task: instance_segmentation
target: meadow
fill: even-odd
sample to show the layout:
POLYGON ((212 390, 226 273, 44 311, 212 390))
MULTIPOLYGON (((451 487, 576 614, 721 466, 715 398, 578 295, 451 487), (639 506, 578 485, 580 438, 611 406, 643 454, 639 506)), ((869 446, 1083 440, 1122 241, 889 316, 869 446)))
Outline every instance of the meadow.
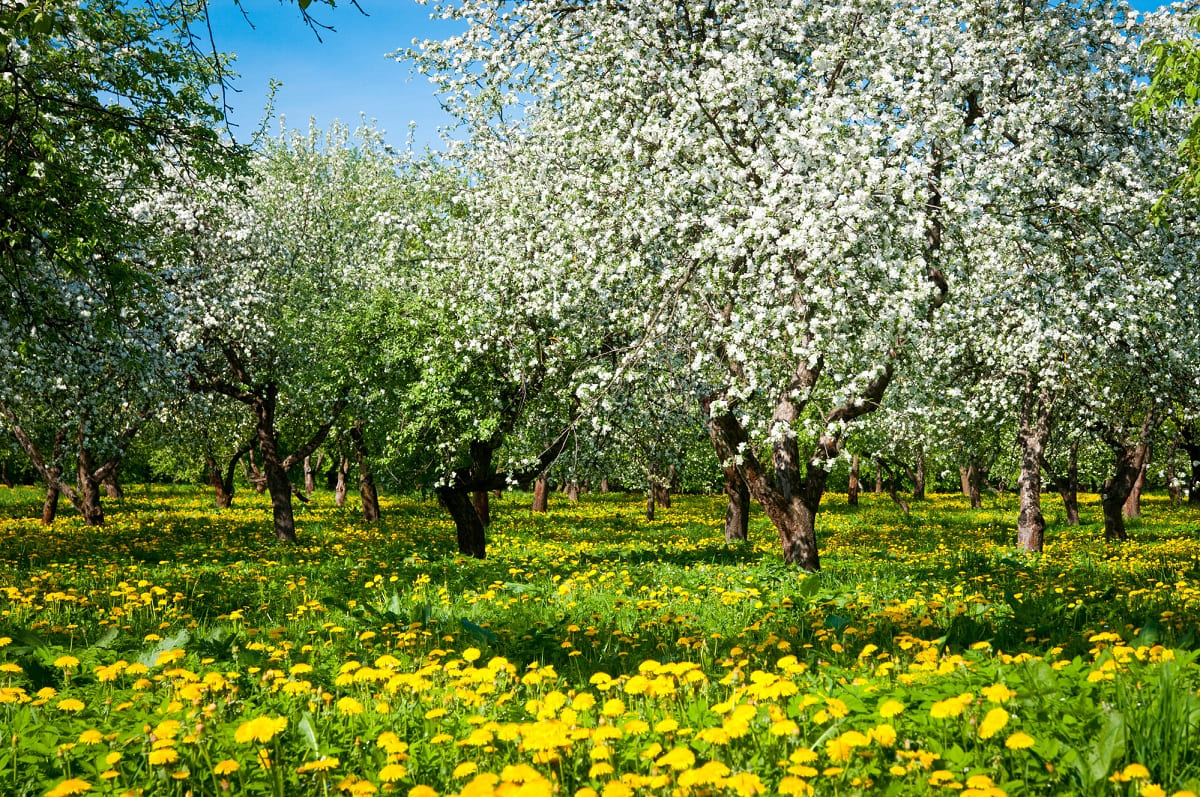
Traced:
POLYGON ((452 524, 430 499, 385 497, 382 522, 368 525, 322 492, 297 510, 301 545, 285 549, 272 542, 265 498, 242 492, 233 509, 217 511, 200 489, 134 486, 108 508, 108 526, 89 530, 72 514, 43 529, 37 490, 0 488, 0 795, 118 795, 562 795, 566 797, 653 795, 1188 795, 1200 792, 1200 511, 1150 495, 1127 544, 1105 545, 1097 496, 1083 497, 1083 526, 1067 529, 1049 496, 1047 552, 1033 557, 1014 550, 1015 498, 991 496, 974 512, 958 496, 933 496, 905 516, 884 496, 867 495, 857 509, 830 495, 818 520, 824 571, 811 576, 783 566, 769 525, 756 516, 749 544, 730 546, 721 538, 722 498, 685 495, 647 523, 638 497, 588 495, 575 505, 556 495, 546 516, 530 513, 528 496, 514 492, 494 502, 487 561, 456 557, 452 524))

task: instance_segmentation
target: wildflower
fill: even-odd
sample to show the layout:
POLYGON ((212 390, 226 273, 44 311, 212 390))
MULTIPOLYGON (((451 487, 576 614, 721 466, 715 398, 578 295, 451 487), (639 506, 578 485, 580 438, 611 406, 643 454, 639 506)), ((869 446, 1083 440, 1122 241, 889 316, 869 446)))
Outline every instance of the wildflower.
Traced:
POLYGON ((68 712, 72 713, 82 711, 86 706, 82 701, 72 698, 68 698, 58 702, 57 707, 60 711, 68 712))
POLYGON ((269 741, 286 727, 288 720, 284 717, 276 717, 262 716, 243 723, 235 730, 235 739, 238 743, 257 742, 263 743, 269 741))
POLYGON ((453 770, 452 777, 457 778, 462 778, 474 774, 478 771, 478 766, 473 762, 464 762, 460 764, 453 770))
POLYGON ((1006 702, 1016 696, 1016 692, 1001 684, 997 684, 986 687, 981 690, 984 696, 987 700, 998 704, 1006 702))
POLYGON ((407 797, 438 797, 438 792, 431 787, 426 785, 417 785, 408 791, 407 797))
POLYGON ((310 772, 323 772, 332 770, 340 765, 340 760, 334 756, 327 756, 320 759, 302 764, 296 771, 302 774, 310 772))
POLYGON ((164 747, 159 749, 153 750, 149 753, 149 763, 156 766, 160 765, 171 764, 177 762, 179 757, 178 751, 171 747, 164 747))
POLYGON ((80 662, 76 657, 69 655, 57 657, 53 663, 55 667, 66 670, 76 668, 80 662))
POLYGON ((91 790, 91 783, 77 778, 71 778, 62 782, 45 794, 45 797, 70 797, 85 793, 91 790))
POLYGON ((90 745, 98 744, 103 740, 103 736, 98 730, 90 729, 80 733, 79 741, 81 744, 90 745))
POLYGON ((407 774, 407 769, 403 764, 395 763, 391 763, 384 766, 380 771, 378 776, 381 781, 388 783, 403 779, 407 774))
POLYGON ((215 775, 223 776, 238 771, 241 765, 236 760, 230 759, 226 759, 217 763, 213 769, 215 775))
POLYGON ((1006 747, 1013 750, 1029 748, 1034 744, 1034 739, 1026 734, 1018 732, 1009 736, 1005 743, 1006 747))
POLYGON ((351 716, 359 715, 363 713, 363 706, 361 702, 352 697, 344 697, 337 701, 337 708, 339 713, 351 716))
POLYGON ((1006 726, 1009 720, 1009 714, 1005 709, 997 707, 990 710, 980 724, 979 729, 979 736, 984 739, 988 739, 995 735, 1001 729, 1006 726))
POLYGON ((689 769, 695 762, 695 756, 688 748, 680 747, 675 747, 667 753, 656 760, 655 764, 660 767, 664 766, 668 766, 678 771, 689 769))

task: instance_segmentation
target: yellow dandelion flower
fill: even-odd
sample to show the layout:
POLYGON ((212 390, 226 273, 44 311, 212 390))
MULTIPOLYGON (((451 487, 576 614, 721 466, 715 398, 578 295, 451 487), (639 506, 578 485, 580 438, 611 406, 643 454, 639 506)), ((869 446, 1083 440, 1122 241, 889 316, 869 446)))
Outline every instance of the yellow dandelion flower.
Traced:
POLYGON ((695 756, 688 748, 682 747, 675 747, 667 753, 660 757, 655 762, 656 765, 662 767, 667 766, 678 771, 685 770, 691 768, 695 762, 695 756))
POLYGON ((469 662, 473 662, 477 660, 481 657, 481 652, 478 648, 471 647, 463 651, 462 656, 463 660, 469 662))
POLYGON ((606 701, 603 706, 602 713, 606 716, 611 717, 615 717, 619 716, 625 712, 625 704, 620 699, 614 698, 606 701))
POLYGON ((1127 779, 1146 779, 1150 777, 1150 773, 1146 767, 1139 763, 1131 763, 1124 768, 1121 774, 1127 779))
POLYGON ((984 739, 989 739, 1008 724, 1009 720, 1009 713, 1003 708, 997 707, 988 711, 982 722, 980 723, 978 732, 980 737, 984 739))
POLYGON ((242 766, 236 760, 230 759, 224 759, 216 764, 213 769, 214 774, 221 776, 231 774, 239 770, 242 766))
POLYGON ((602 761, 593 764, 589 769, 588 774, 588 778, 598 778, 607 775, 612 774, 614 770, 611 764, 602 761))
POLYGON ((478 766, 472 762, 465 762, 460 764, 453 770, 452 777, 457 778, 461 778, 475 774, 478 770, 478 766))
POLYGON ((985 698, 989 701, 994 703, 1001 704, 1010 700, 1015 697, 1017 693, 1006 686, 1002 684, 995 684, 984 688, 981 691, 985 698))
POLYGON ((56 707, 61 711, 72 713, 78 712, 84 710, 87 706, 81 701, 74 698, 67 698, 58 702, 56 707))
POLYGON ((171 747, 165 747, 150 751, 148 758, 150 764, 156 766, 176 763, 179 758, 178 751, 171 747))
POLYGON ((288 720, 284 717, 276 717, 262 716, 243 723, 235 730, 235 740, 239 743, 257 742, 264 743, 269 741, 286 728, 288 720))
POLYGON ((754 797, 765 792, 766 789, 761 780, 757 775, 746 772, 739 772, 728 777, 725 781, 725 786, 732 789, 741 797, 754 797))
POLYGON ((893 699, 889 699, 879 706, 879 715, 885 719, 894 717, 902 713, 905 709, 904 705, 898 701, 893 699))
POLYGON ((70 655, 64 655, 55 659, 53 666, 62 669, 72 669, 78 667, 79 663, 79 659, 70 655))
POLYGON ((297 772, 302 774, 310 772, 326 772, 336 768, 340 765, 340 760, 334 756, 327 756, 317 760, 306 762, 297 768, 297 772))
POLYGON ((71 778, 62 782, 46 793, 45 797, 71 797, 75 795, 83 794, 91 790, 91 784, 84 780, 76 778, 71 778))
POLYGON ((391 763, 384 766, 380 771, 378 776, 381 781, 387 783, 394 782, 402 779, 407 776, 407 769, 403 764, 395 763, 391 763))
POLYGON ((363 706, 361 702, 352 697, 343 697, 337 701, 337 709, 340 714, 351 716, 359 715, 363 713, 363 706))
POLYGON ((407 791, 407 797, 439 797, 438 792, 428 785, 418 785, 407 791))
POLYGON ((1028 748, 1033 745, 1035 740, 1030 736, 1021 732, 1017 732, 1008 737, 1005 744, 1008 749, 1016 750, 1028 748))
POLYGON ((103 735, 98 730, 90 729, 81 733, 79 737, 79 743, 86 745, 91 745, 98 744, 103 741, 103 735))

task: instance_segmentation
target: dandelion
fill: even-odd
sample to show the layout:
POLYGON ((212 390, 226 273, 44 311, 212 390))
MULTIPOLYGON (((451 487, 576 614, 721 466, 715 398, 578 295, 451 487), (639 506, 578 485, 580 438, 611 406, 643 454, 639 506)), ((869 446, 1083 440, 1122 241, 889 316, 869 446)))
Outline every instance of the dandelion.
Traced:
POLYGON ((1030 748, 1034 743, 1034 739, 1025 733, 1018 732, 1009 736, 1005 743, 1006 748, 1014 750, 1030 748))
POLYGON ((213 769, 215 775, 222 776, 231 774, 237 771, 241 768, 238 761, 231 759, 224 759, 216 764, 213 769))
POLYGON ((407 769, 403 764, 397 763, 391 763, 384 766, 380 771, 378 776, 380 780, 386 783, 394 782, 402 779, 407 776, 407 769))
POLYGON ((287 719, 283 717, 276 717, 262 716, 243 723, 235 730, 235 740, 239 743, 257 742, 264 743, 269 741, 279 733, 283 731, 287 724, 287 719))
POLYGON ((898 701, 893 699, 888 699, 879 708, 879 712, 880 716, 886 719, 894 717, 902 713, 905 709, 904 705, 898 701))
POLYGON ((439 797, 437 791, 431 787, 426 785, 418 785, 415 786, 407 792, 407 797, 439 797))
POLYGON ((66 670, 77 668, 80 662, 76 657, 69 655, 64 655, 55 659, 52 666, 66 670))
POLYGON ((343 697, 337 701, 337 709, 339 713, 349 716, 361 715, 364 711, 362 703, 353 697, 343 697))
POLYGON ((659 767, 668 766, 678 771, 686 770, 692 767, 695 762, 695 756, 688 748, 680 747, 675 747, 667 753, 656 760, 655 763, 659 767))
POLYGON ((86 705, 80 700, 73 698, 67 698, 58 702, 56 707, 61 711, 71 713, 79 712, 85 709, 86 705))
POLYGON ((1009 714, 1005 709, 997 707, 990 710, 980 724, 978 733, 981 739, 989 739, 1006 726, 1009 720, 1009 714))
POLYGON ((172 764, 178 761, 179 757, 178 751, 171 747, 164 747, 150 752, 148 757, 150 764, 156 766, 172 764))
POLYGON ((90 783, 81 779, 75 778, 71 778, 62 782, 46 793, 45 797, 70 797, 88 792, 92 788, 90 783))
POLYGON ((98 744, 103 741, 103 735, 98 730, 90 729, 81 733, 79 737, 79 743, 86 745, 93 745, 98 744))

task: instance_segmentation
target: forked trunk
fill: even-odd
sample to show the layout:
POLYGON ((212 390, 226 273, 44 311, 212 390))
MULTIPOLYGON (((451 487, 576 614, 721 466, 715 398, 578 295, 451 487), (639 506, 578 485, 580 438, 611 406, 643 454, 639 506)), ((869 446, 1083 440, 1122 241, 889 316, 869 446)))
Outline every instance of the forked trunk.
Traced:
POLYGON ((728 501, 724 529, 725 538, 727 542, 744 541, 748 539, 748 527, 750 511, 750 496, 749 491, 744 481, 738 473, 736 467, 731 466, 724 468, 725 483, 724 488, 728 501))
POLYGON ((852 456, 847 494, 847 504, 850 506, 858 506, 861 487, 860 482, 860 465, 859 456, 856 454, 852 456))
POLYGON ((472 502, 468 491, 453 487, 438 487, 436 493, 440 502, 450 515, 455 524, 459 553, 479 559, 484 559, 486 555, 486 540, 485 529, 472 502))
POLYGON ((535 513, 544 513, 548 511, 548 497, 550 492, 547 477, 543 474, 537 477, 534 484, 532 510, 535 513))
POLYGON ((1148 414, 1137 443, 1122 442, 1115 436, 1110 436, 1109 441, 1116 455, 1115 472, 1106 483, 1102 492, 1102 503, 1105 526, 1105 539, 1109 541, 1119 541, 1129 539, 1125 524, 1124 508, 1147 464, 1149 456, 1149 447, 1148 440, 1151 418, 1148 414))
POLYGON ((91 472, 81 465, 78 471, 78 486, 76 507, 82 516, 86 525, 95 527, 104 525, 104 514, 100 496, 100 483, 91 472))

